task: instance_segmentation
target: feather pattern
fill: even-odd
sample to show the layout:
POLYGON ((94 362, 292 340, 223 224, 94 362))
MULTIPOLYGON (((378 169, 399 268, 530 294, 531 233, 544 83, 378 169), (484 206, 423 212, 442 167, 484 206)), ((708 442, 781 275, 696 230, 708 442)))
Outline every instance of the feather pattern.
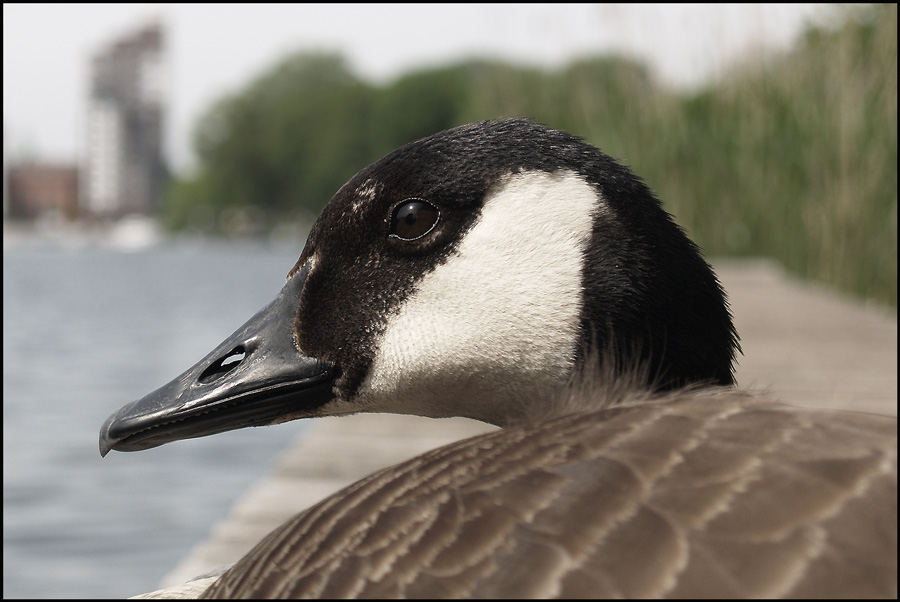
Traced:
POLYGON ((366 478, 299 515, 265 539, 207 592, 206 597, 382 597, 415 598, 502 597, 890 597, 896 594, 897 541, 896 420, 872 415, 796 408, 725 388, 699 392, 682 392, 598 411, 577 412, 536 424, 524 424, 448 445, 366 478))

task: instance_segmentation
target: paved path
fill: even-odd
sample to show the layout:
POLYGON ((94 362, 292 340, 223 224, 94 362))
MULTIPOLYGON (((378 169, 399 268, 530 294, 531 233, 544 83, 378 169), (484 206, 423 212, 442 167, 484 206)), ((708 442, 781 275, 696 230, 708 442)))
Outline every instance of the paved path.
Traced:
MULTIPOLYGON (((850 408, 879 413, 897 415, 897 312, 862 304, 787 276, 776 264, 763 260, 740 261, 728 260, 716 262, 717 273, 729 295, 744 353, 736 372, 741 387, 768 388, 781 400, 801 405, 850 408)), ((318 420, 318 425, 283 453, 269 475, 244 494, 225 521, 215 527, 207 540, 198 544, 188 557, 165 578, 160 586, 175 585, 217 567, 234 562, 264 536, 290 516, 365 475, 438 446, 495 428, 467 419, 433 420, 397 415, 368 415, 318 420)))

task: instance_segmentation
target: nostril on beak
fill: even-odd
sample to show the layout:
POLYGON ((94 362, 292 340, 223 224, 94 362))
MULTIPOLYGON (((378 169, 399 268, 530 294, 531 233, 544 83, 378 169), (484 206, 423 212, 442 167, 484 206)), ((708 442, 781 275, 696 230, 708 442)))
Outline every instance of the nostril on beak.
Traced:
POLYGON ((211 364, 200 376, 197 380, 202 384, 208 384, 217 380, 238 366, 243 361, 246 356, 245 348, 240 344, 225 355, 225 356, 211 364))

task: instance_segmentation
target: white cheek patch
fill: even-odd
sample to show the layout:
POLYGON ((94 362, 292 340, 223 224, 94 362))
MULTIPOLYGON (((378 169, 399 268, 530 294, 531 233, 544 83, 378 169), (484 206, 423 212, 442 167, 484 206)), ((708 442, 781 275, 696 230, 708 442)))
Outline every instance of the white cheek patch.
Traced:
POLYGON ((604 209, 596 190, 570 170, 556 173, 530 172, 509 176, 487 195, 480 217, 458 246, 457 253, 424 277, 413 294, 388 321, 368 376, 358 394, 367 411, 385 411, 434 416, 468 416, 501 425, 516 414, 515 407, 539 395, 551 395, 565 383, 572 369, 582 307, 582 273, 584 253, 590 241, 594 213, 604 209))

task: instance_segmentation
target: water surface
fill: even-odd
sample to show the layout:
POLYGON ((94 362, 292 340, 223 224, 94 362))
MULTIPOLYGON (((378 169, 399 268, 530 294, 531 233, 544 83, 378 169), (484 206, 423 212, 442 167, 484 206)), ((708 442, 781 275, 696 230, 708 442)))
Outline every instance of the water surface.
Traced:
POLYGON ((123 597, 149 591, 223 518, 236 498, 267 471, 274 457, 308 425, 302 422, 232 432, 134 453, 113 452, 101 460, 98 450, 98 429, 110 413, 164 384, 194 364, 276 295, 303 245, 192 243, 168 244, 130 253, 94 246, 79 248, 28 244, 3 249, 3 504, 3 597, 123 597))

